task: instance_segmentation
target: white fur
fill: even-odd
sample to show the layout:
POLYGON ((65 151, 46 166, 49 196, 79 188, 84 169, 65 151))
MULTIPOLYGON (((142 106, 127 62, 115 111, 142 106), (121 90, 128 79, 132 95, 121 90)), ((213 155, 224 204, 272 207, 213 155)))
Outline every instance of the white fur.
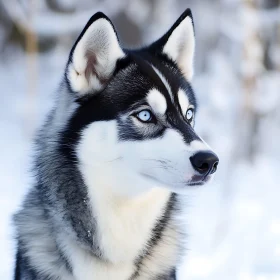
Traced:
MULTIPOLYGON (((151 181, 136 173, 137 167, 129 166, 132 159, 137 160, 133 154, 129 159, 129 154, 136 148, 118 141, 117 136, 117 126, 115 121, 101 122, 91 124, 84 132, 77 152, 80 163, 79 167, 86 183, 93 211, 97 220, 97 231, 100 248, 109 262, 105 263, 90 256, 82 249, 67 242, 71 249, 68 254, 73 261, 75 278, 79 280, 102 279, 115 280, 128 279, 135 269, 134 261, 145 248, 151 236, 151 231, 157 221, 163 215, 164 209, 170 196, 170 191, 163 188, 157 188, 162 184, 151 181)), ((179 247, 177 235, 174 226, 173 230, 167 229, 167 243, 158 243, 156 252, 151 257, 151 262, 147 263, 145 268, 148 274, 162 272, 162 264, 166 264, 166 269, 170 269, 178 255, 179 247)))
POLYGON ((156 67, 152 66, 152 67, 159 77, 163 83, 167 90, 170 96, 171 100, 173 100, 173 96, 172 93, 171 88, 168 82, 164 76, 162 74, 156 67))
MULTIPOLYGON (((91 189, 89 194, 97 221, 97 230, 101 249, 109 260, 105 262, 101 261, 96 258, 91 256, 85 251, 79 247, 75 246, 73 242, 69 242, 70 248, 69 255, 74 265, 74 275, 77 280, 104 279, 128 279, 135 269, 134 262, 138 255, 139 256, 149 240, 151 231, 157 221, 161 216, 163 212, 163 208, 169 196, 169 191, 156 189, 134 199, 121 199, 111 195, 109 191, 100 189, 91 189)), ((172 256, 178 252, 177 246, 172 250, 172 256)), ((171 257, 171 255, 164 255, 165 259, 171 257)))
POLYGON ((67 254, 73 264, 72 269, 75 280, 92 280, 96 279, 117 280, 129 279, 129 278, 133 273, 135 269, 133 263, 120 263, 114 264, 109 262, 105 262, 91 255, 81 247, 76 245, 75 242, 67 237, 63 241, 64 245, 67 250, 67 254))
MULTIPOLYGON (((134 261, 130 260, 118 262, 103 261, 90 255, 82 248, 76 245, 75 242, 68 237, 65 237, 61 242, 67 250, 66 252, 68 257, 74 265, 73 268, 73 272, 75 280, 91 280, 95 279, 118 280, 128 279, 135 272, 136 268, 134 261)), ((163 237, 157 244, 150 253, 148 259, 144 259, 141 269, 141 277, 136 279, 143 280, 152 279, 153 277, 165 272, 169 272, 180 259, 180 247, 182 247, 182 241, 179 235, 180 230, 177 230, 179 226, 175 220, 172 220, 167 226, 162 235, 163 237)), ((121 236, 121 234, 115 233, 122 238, 121 243, 117 249, 126 252, 129 243, 132 245, 138 241, 134 240, 135 236, 121 236), (120 247, 125 242, 126 243, 124 248, 120 247)), ((154 213, 148 212, 149 209, 144 208, 145 205, 142 205, 142 221, 146 215, 146 217, 154 213)), ((131 224, 139 228, 137 221, 137 216, 131 224)), ((154 197, 153 201, 146 200, 145 204, 152 204, 157 197, 154 197)), ((140 240, 141 244, 143 244, 144 238, 143 236, 140 240)), ((124 225, 128 226, 130 224, 124 221, 124 225)), ((141 234, 137 234, 137 238, 141 234)), ((109 222, 114 223, 114 220, 109 222)), ((132 230, 128 228, 129 231, 132 230)))
POLYGON ((91 52, 96 56, 97 62, 94 66, 97 73, 102 76, 103 79, 108 79, 112 74, 115 68, 116 62, 118 59, 124 56, 124 54, 120 46, 116 35, 111 24, 106 19, 102 18, 93 23, 87 30, 75 48, 72 59, 73 61, 69 66, 67 73, 70 84, 73 90, 82 94, 86 93, 90 90, 101 90, 103 86, 96 75, 91 74, 88 80, 85 74, 87 63, 86 53, 91 52))
MULTIPOLYGON (((94 123, 88 126, 84 132, 77 152, 80 163, 79 167, 87 186, 93 212, 97 221, 97 231, 100 248, 108 260, 106 263, 90 256, 82 249, 74 245, 69 241, 65 247, 72 247, 68 253, 72 260, 74 273, 77 280, 103 279, 114 280, 128 279, 135 269, 134 260, 145 248, 150 237, 151 231, 157 221, 163 214, 165 206, 170 196, 170 190, 163 188, 157 188, 163 184, 141 177, 141 165, 150 164, 146 160, 143 151, 150 146, 149 150, 160 142, 147 141, 146 145, 142 146, 142 142, 134 143, 126 143, 118 141, 117 134, 117 125, 115 121, 94 123), (141 161, 140 166, 134 163, 141 161), (139 151, 136 150, 139 144, 139 151), (141 152, 144 157, 141 159, 141 152)), ((170 269, 176 262, 179 254, 179 237, 176 229, 177 225, 169 225, 163 235, 167 237, 158 243, 151 253, 149 260, 144 263, 142 280, 170 269)))
POLYGON ((165 97, 156 89, 152 89, 148 92, 147 97, 147 101, 152 108, 155 113, 158 114, 164 115, 166 111, 167 107, 167 103, 165 97))
POLYGON ((163 49, 163 53, 164 53, 177 63, 179 67, 185 76, 187 80, 191 80, 193 75, 193 65, 195 46, 195 42, 194 31, 191 17, 186 17, 171 34, 166 44, 163 49))

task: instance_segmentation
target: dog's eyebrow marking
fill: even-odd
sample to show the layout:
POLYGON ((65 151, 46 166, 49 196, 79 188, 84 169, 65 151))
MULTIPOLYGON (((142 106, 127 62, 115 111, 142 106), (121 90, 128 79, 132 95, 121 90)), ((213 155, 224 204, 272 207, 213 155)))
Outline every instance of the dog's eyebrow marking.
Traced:
POLYGON ((187 96, 185 92, 180 88, 179 87, 178 94, 178 99, 181 109, 183 115, 185 115, 189 106, 189 101, 187 96))
POLYGON ((171 88, 168 82, 161 72, 158 69, 152 65, 151 65, 153 69, 160 79, 167 90, 169 94, 172 101, 173 101, 173 97, 172 93, 171 88))
POLYGON ((167 107, 167 103, 165 98, 163 94, 162 94, 156 89, 152 89, 148 92, 147 97, 147 101, 152 108, 154 112, 160 114, 164 115, 166 111, 167 107))

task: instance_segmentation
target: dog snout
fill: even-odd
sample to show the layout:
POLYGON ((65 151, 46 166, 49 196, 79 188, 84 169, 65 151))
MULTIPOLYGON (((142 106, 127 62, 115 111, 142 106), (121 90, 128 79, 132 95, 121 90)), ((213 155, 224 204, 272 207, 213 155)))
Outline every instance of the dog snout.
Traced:
POLYGON ((201 151, 197 153, 190 157, 191 165, 192 163, 193 168, 201 174, 205 175, 212 174, 217 170, 218 162, 219 164, 219 159, 216 154, 210 151, 201 151))

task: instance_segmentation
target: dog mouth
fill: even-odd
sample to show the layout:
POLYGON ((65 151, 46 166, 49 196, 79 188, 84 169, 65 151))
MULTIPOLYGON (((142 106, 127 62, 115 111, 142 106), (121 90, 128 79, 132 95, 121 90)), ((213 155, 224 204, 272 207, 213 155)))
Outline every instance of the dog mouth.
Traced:
MULTIPOLYGON (((184 182, 183 184, 186 186, 201 186, 205 184, 209 181, 210 181, 211 177, 212 177, 211 174, 207 174, 205 175, 193 175, 190 180, 184 182)), ((162 183, 160 184, 166 185, 170 185, 168 184, 167 184, 161 180, 153 176, 149 175, 145 173, 141 173, 142 176, 146 178, 155 182, 162 183)))
POLYGON ((205 184, 210 181, 211 177, 211 174, 207 174, 203 176, 201 175, 196 175, 192 176, 191 180, 187 182, 186 183, 187 186, 201 186, 205 184))

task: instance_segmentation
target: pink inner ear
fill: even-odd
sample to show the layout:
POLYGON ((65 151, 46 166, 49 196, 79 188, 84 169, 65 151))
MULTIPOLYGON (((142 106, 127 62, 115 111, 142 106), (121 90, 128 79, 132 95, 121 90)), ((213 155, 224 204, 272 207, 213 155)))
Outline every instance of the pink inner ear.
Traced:
POLYGON ((95 67, 97 63, 97 59, 95 53, 89 50, 87 50, 86 54, 87 66, 86 64, 85 75, 86 78, 89 82, 90 75, 92 74, 96 76, 99 80, 98 74, 95 70, 95 67))
POLYGON ((100 75, 96 70, 96 66, 98 63, 97 58, 95 53, 90 50, 87 50, 86 55, 87 64, 86 67, 85 72, 85 76, 88 82, 89 82, 90 76, 91 74, 97 77, 101 84, 105 84, 108 80, 107 78, 100 75))

